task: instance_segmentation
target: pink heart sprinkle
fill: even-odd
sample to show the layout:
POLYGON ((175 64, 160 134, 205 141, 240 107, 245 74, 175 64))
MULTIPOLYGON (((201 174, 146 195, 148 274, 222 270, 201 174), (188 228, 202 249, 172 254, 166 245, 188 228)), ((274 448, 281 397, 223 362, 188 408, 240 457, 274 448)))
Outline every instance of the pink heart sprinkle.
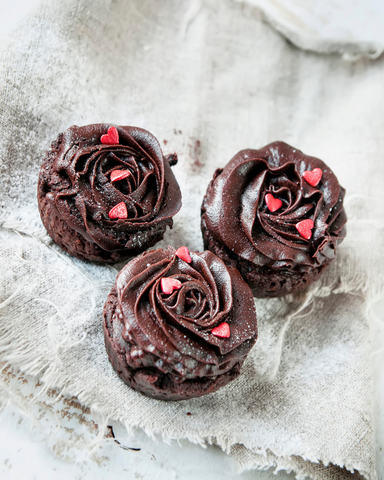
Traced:
POLYGON ((111 182, 113 182, 121 180, 126 178, 130 176, 131 174, 129 170, 115 170, 111 172, 110 177, 111 182))
POLYGON ((275 212, 276 211, 282 206, 283 202, 278 198, 273 198, 275 197, 271 194, 266 194, 265 197, 265 201, 268 208, 271 212, 275 212))
POLYGON ((115 206, 110 210, 108 214, 110 219, 126 219, 128 218, 128 214, 126 206, 124 202, 121 202, 115 206))
POLYGON ((312 231, 311 231, 314 227, 314 223, 311 219, 307 219, 301 221, 295 225, 295 226, 299 233, 302 237, 308 240, 312 237, 312 231))
POLYGON ((222 338, 229 338, 230 336, 230 328, 228 323, 226 322, 222 322, 221 324, 211 330, 212 335, 222 338))
POLYGON ((175 255, 182 260, 183 260, 187 263, 191 263, 192 261, 188 248, 184 246, 183 246, 176 250, 175 255))
POLYGON ((180 281, 174 278, 168 277, 162 277, 161 280, 160 285, 161 283, 161 289, 163 293, 168 295, 172 293, 174 291, 172 290, 177 290, 181 288, 182 285, 180 281))
POLYGON ((116 127, 111 126, 108 130, 108 134, 105 134, 101 136, 101 143, 106 144, 119 144, 119 135, 116 127))
POLYGON ((317 186, 320 181, 322 177, 322 171, 320 168, 316 168, 311 171, 306 170, 303 174, 303 178, 313 187, 317 186))

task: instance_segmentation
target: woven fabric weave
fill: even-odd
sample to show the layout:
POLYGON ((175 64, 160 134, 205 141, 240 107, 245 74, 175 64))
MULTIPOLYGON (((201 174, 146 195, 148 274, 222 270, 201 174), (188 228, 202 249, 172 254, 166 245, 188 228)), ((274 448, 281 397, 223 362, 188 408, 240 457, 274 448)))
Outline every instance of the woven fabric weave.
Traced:
POLYGON ((130 427, 138 426, 165 439, 185 438, 197 443, 214 442, 233 455, 242 468, 275 468, 295 471, 299 478, 331 479, 355 477, 375 478, 369 319, 366 306, 383 290, 383 227, 380 209, 383 169, 377 169, 384 146, 383 127, 384 92, 382 88, 383 62, 347 63, 335 56, 321 56, 296 50, 268 26, 252 7, 228 0, 219 3, 209 0, 199 6, 174 0, 44 2, 10 38, 0 54, 0 158, 1 214, 0 241, 0 359, 40 379, 47 388, 54 387, 130 427), (212 395, 187 401, 163 402, 147 398, 123 385, 108 362, 102 334, 102 307, 121 265, 113 267, 92 265, 70 257, 53 244, 42 226, 37 209, 36 190, 39 167, 50 142, 68 126, 103 122, 139 126, 149 130, 161 141, 164 153, 178 152, 179 162, 174 171, 182 190, 183 206, 160 247, 186 245, 192 250, 203 249, 200 227, 200 203, 215 169, 222 166, 241 148, 258 148, 278 138, 326 161, 347 191, 348 235, 321 281, 304 294, 278 299, 256 300, 260 336, 236 381, 212 395))

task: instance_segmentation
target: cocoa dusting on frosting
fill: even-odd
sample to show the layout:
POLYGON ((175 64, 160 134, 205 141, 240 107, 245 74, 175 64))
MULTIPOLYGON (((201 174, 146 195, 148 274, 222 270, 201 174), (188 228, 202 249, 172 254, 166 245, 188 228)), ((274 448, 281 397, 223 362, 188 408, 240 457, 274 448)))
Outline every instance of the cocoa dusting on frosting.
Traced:
POLYGON ((202 395, 213 391, 237 377, 241 365, 257 338, 256 314, 252 293, 237 270, 227 266, 217 257, 208 251, 202 253, 190 252, 190 264, 180 258, 174 248, 169 246, 168 250, 161 249, 149 251, 130 261, 119 274, 104 309, 106 346, 112 363, 124 381, 145 394, 161 399, 179 399, 202 395), (173 280, 164 284, 163 279, 173 280), (214 330, 220 326, 220 333, 214 330))
POLYGON ((343 208, 344 189, 340 186, 336 177, 324 162, 314 157, 310 157, 282 142, 274 142, 259 150, 242 150, 224 168, 217 171, 209 189, 203 205, 203 226, 213 238, 227 249, 230 255, 235 255, 260 267, 269 267, 273 269, 288 269, 304 271, 329 263, 335 256, 336 247, 345 237, 346 214, 343 208), (313 221, 313 230, 309 222, 301 223, 307 220, 313 221))
MULTIPOLYGON (((139 250, 147 247, 146 242, 155 236, 158 242, 167 226, 172 226, 172 217, 181 209, 181 193, 168 161, 164 158, 159 144, 155 137, 145 130, 134 127, 115 127, 105 124, 96 124, 82 127, 73 126, 60 135, 47 154, 40 174, 39 185, 39 200, 44 199, 56 216, 69 228, 80 234, 85 241, 95 244, 104 251, 139 250)), ((175 163, 174 155, 170 160, 175 163)), ((69 252, 70 246, 64 245, 69 252)), ((60 244, 60 239, 53 238, 60 244)))

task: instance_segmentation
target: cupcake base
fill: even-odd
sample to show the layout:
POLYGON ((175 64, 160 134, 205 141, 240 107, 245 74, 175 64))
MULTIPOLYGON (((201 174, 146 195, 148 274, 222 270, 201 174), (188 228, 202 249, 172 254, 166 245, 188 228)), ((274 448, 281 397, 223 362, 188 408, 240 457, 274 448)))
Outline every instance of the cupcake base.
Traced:
POLYGON ((144 366, 145 363, 152 364, 152 360, 157 361, 149 352, 145 352, 139 362, 138 368, 133 368, 127 364, 127 355, 132 362, 131 350, 135 345, 125 341, 122 337, 123 323, 119 320, 117 310, 117 294, 114 286, 104 307, 104 339, 109 360, 120 378, 135 390, 155 399, 167 401, 184 400, 209 394, 214 392, 238 377, 240 373, 240 369, 244 360, 235 364, 231 370, 220 375, 203 377, 183 380, 170 373, 165 373, 152 366, 144 366))
POLYGON ((114 263, 136 255, 153 246, 158 242, 162 240, 167 226, 172 228, 173 220, 168 220, 155 226, 157 227, 140 232, 141 242, 145 242, 141 248, 137 249, 127 249, 108 251, 101 248, 96 244, 87 240, 79 233, 72 228, 58 215, 54 206, 49 200, 49 196, 42 196, 39 191, 38 199, 39 209, 42 222, 48 233, 54 241, 57 244, 65 251, 78 259, 98 263, 114 263))

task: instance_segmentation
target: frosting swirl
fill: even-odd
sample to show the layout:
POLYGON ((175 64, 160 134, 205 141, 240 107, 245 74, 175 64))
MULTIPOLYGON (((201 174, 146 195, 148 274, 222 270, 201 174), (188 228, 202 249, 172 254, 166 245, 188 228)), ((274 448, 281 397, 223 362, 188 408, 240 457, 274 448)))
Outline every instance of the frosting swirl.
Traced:
POLYGON ((172 217, 181 209, 181 193, 168 161, 164 159, 160 146, 155 137, 145 130, 134 127, 116 127, 118 134, 118 144, 102 144, 101 137, 106 134, 110 125, 104 124, 96 124, 82 127, 72 126, 61 135, 47 154, 49 162, 49 175, 41 174, 39 185, 40 190, 54 207, 59 217, 65 221, 69 227, 79 233, 89 242, 96 244, 102 249, 108 251, 142 249, 148 238, 148 231, 158 232, 160 226, 172 225, 172 217), (127 218, 109 218, 110 209, 123 202, 127 210, 127 218), (111 172, 123 170, 126 175, 122 180, 111 181, 111 172))
POLYGON ((205 210, 204 221, 212 235, 236 255, 259 266, 267 266, 273 268, 297 269, 304 271, 330 262, 335 256, 336 247, 345 237, 345 224, 347 219, 343 206, 345 191, 339 184, 337 178, 324 162, 314 157, 310 157, 282 142, 274 142, 259 150, 244 150, 235 155, 223 170, 218 170, 209 191, 209 198, 204 206, 205 210), (322 169, 322 177, 320 183, 315 187, 309 184, 303 177, 304 171, 311 171, 316 168, 322 169), (311 239, 305 239, 299 232, 296 226, 300 221, 309 219, 314 222, 311 239), (282 206, 273 212, 267 206, 265 198, 268 193, 281 200, 282 206))
MULTIPOLYGON (((252 293, 236 269, 227 266, 209 250, 202 253, 190 252, 192 263, 187 263, 176 256, 173 247, 167 250, 160 249, 147 252, 130 261, 118 275, 115 286, 115 304, 108 335, 120 355, 122 354, 130 371, 129 378, 123 379, 139 390, 158 398, 169 397, 169 392, 163 395, 155 394, 154 390, 161 391, 166 376, 167 388, 194 379, 211 383, 220 375, 226 374, 243 363, 245 357, 257 339, 256 313, 252 293), (172 278, 181 282, 181 287, 169 295, 162 292, 160 280, 165 277, 172 278), (230 325, 230 338, 221 338, 212 334, 212 329, 225 321, 230 325)), ((181 398, 174 391, 172 399, 181 398)), ((107 302, 104 314, 108 316, 107 302)))

